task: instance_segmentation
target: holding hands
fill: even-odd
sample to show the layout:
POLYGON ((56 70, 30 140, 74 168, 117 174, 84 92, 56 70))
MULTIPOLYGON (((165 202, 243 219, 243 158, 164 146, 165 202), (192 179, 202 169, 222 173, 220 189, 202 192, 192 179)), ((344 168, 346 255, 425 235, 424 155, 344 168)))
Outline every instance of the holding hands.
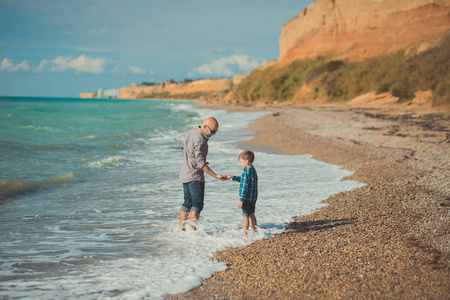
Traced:
POLYGON ((218 175, 217 179, 221 180, 222 181, 228 181, 234 177, 231 175, 218 175))

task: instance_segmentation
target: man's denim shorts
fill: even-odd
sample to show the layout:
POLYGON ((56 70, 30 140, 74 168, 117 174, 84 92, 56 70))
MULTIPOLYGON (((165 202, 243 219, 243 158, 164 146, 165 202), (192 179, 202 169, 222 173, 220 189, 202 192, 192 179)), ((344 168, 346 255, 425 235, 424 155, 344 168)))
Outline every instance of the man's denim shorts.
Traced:
POLYGON ((204 204, 204 199, 205 183, 200 181, 192 181, 187 183, 183 183, 184 197, 184 202, 181 208, 181 210, 188 213, 192 210, 194 211, 201 212, 203 208, 204 204))
POLYGON ((244 216, 248 216, 255 213, 255 210, 256 202, 243 201, 243 205, 241 209, 242 209, 242 215, 244 216))

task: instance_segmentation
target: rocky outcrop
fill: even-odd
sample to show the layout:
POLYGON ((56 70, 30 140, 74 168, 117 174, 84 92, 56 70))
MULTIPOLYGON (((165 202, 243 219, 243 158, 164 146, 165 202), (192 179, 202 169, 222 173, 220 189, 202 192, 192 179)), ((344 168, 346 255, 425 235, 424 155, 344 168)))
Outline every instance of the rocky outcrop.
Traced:
POLYGON ((430 104, 432 101, 432 91, 430 90, 426 90, 428 91, 419 91, 415 92, 415 97, 412 102, 414 104, 419 104, 417 105, 426 104, 430 104))
POLYGON ((297 59, 304 59, 335 52, 337 59, 361 60, 365 58, 391 52, 421 44, 426 46, 428 42, 433 41, 450 28, 450 0, 357 0, 319 0, 309 5, 299 16, 292 19, 283 26, 280 41, 280 55, 278 61, 278 65, 285 65, 297 59))
POLYGON ((96 98, 97 96, 97 92, 92 92, 94 93, 81 93, 79 94, 79 98, 84 99, 89 99, 96 98))
POLYGON ((376 92, 369 92, 369 93, 359 96, 347 102, 347 105, 354 106, 375 106, 386 105, 395 104, 399 102, 399 98, 395 97, 391 94, 386 92, 386 93, 377 94, 376 92))

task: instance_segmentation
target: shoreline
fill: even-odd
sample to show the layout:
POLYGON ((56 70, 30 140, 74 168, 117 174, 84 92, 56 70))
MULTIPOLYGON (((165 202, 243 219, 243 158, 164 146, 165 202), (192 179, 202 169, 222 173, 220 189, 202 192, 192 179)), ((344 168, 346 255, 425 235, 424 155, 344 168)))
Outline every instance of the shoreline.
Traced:
POLYGON ((228 269, 202 281, 202 286, 181 294, 166 295, 166 299, 244 298, 248 299, 313 298, 419 298, 443 299, 450 297, 450 168, 449 164, 450 142, 450 115, 422 106, 349 107, 342 105, 330 105, 245 107, 222 105, 206 105, 207 107, 232 111, 248 111, 265 110, 273 112, 256 120, 248 128, 256 133, 252 139, 238 143, 240 148, 269 149, 289 154, 312 154, 315 160, 338 165, 356 173, 346 178, 366 183, 364 187, 332 196, 323 202, 330 204, 309 215, 297 217, 282 234, 239 248, 230 248, 217 254, 213 259, 227 263, 228 269))

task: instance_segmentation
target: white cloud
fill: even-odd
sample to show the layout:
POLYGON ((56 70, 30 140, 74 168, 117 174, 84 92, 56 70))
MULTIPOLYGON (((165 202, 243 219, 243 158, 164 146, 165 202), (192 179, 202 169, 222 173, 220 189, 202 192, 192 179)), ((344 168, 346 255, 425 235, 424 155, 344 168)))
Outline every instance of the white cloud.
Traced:
POLYGON ((87 57, 83 55, 82 55, 77 58, 73 60, 70 61, 69 65, 76 70, 77 73, 83 72, 88 73, 93 73, 98 74, 103 72, 106 61, 106 59, 102 58, 97 58, 87 57))
POLYGON ((103 73, 106 63, 106 59, 102 58, 98 58, 86 57, 85 55, 81 55, 77 58, 65 57, 59 57, 53 60, 44 59, 36 69, 36 72, 42 72, 46 71, 51 72, 62 72, 73 69, 77 73, 89 73, 98 74, 103 73))
POLYGON ((265 63, 265 60, 259 61, 247 55, 233 55, 233 56, 221 58, 213 61, 211 63, 202 65, 194 69, 187 74, 190 76, 194 76, 197 74, 204 75, 223 76, 227 76, 229 77, 235 74, 244 72, 247 73, 251 71, 252 69, 265 63))
POLYGON ((132 73, 137 74, 143 74, 147 73, 147 71, 141 68, 133 66, 129 66, 128 68, 132 73))
POLYGON ((67 70, 68 68, 68 62, 69 62, 71 58, 69 57, 59 57, 53 60, 46 59, 42 60, 39 66, 37 67, 36 72, 42 72, 46 71, 53 72, 62 72, 67 70))
POLYGON ((21 63, 14 65, 13 60, 9 58, 4 58, 1 63, 0 68, 0 72, 4 71, 8 72, 27 71, 31 68, 30 67, 26 61, 22 61, 21 63))

